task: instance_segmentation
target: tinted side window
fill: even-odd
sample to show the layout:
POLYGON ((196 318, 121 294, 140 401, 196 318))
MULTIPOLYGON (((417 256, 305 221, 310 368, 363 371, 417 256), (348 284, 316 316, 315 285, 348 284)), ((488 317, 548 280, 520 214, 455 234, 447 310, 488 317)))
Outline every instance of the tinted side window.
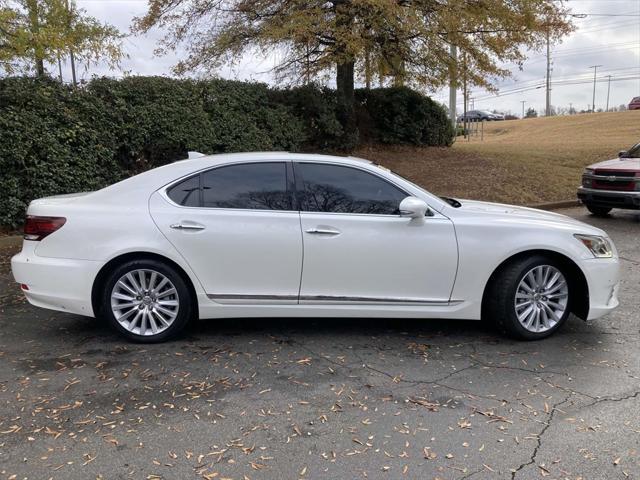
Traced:
POLYGON ((260 163, 234 165, 213 169, 201 174, 203 207, 208 208, 228 208, 278 210, 291 210, 290 194, 287 190, 286 165, 284 162, 260 163))
POLYGON ((398 208, 400 203, 407 195, 403 191, 386 181, 372 174, 354 168, 332 165, 304 163, 298 163, 295 171, 300 173, 305 187, 300 199, 302 211, 345 213, 376 214, 399 214, 398 208))
POLYGON ((174 202, 183 206, 195 207, 199 206, 200 200, 199 179, 199 175, 195 175, 175 185, 168 190, 167 195, 174 202))

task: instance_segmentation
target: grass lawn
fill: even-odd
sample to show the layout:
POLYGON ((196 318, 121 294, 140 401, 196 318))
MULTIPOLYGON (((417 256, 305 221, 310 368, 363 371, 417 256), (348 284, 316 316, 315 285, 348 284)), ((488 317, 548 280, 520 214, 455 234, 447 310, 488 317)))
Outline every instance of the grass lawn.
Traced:
POLYGON ((461 138, 450 148, 428 148, 373 146, 360 148, 354 155, 373 160, 423 186, 434 193, 456 197, 522 204, 532 204, 575 199, 575 191, 580 182, 580 176, 584 167, 595 162, 616 157, 618 152, 640 141, 640 111, 629 111, 507 121, 485 123, 484 141, 475 138, 468 142, 461 138))

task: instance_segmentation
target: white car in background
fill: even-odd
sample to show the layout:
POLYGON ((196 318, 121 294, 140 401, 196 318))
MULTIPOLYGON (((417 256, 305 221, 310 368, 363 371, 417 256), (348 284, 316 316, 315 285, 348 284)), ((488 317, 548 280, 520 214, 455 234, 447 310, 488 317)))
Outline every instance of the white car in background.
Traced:
POLYGON ((174 336, 193 318, 250 317, 398 317, 490 320, 512 336, 522 339, 541 339, 559 329, 571 312, 584 319, 596 319, 618 306, 619 259, 615 247, 604 231, 562 215, 527 208, 437 197, 386 169, 362 159, 286 153, 220 154, 182 161, 151 170, 95 192, 45 198, 33 201, 28 208, 22 252, 12 259, 13 274, 31 304, 46 308, 105 319, 119 332, 133 341, 158 342, 174 336))

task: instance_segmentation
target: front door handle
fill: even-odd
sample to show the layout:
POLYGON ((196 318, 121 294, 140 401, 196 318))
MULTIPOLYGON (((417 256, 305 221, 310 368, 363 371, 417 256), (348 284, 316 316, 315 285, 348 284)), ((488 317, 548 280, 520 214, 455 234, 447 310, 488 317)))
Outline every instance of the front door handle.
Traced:
POLYGON ((305 230, 305 233, 309 234, 320 235, 324 235, 333 236, 340 235, 341 232, 339 230, 325 227, 319 227, 321 226, 313 228, 312 228, 305 230))
POLYGON ((170 225, 170 228, 180 230, 204 230, 206 227, 203 225, 195 223, 188 223, 184 222, 186 223, 179 223, 170 225))

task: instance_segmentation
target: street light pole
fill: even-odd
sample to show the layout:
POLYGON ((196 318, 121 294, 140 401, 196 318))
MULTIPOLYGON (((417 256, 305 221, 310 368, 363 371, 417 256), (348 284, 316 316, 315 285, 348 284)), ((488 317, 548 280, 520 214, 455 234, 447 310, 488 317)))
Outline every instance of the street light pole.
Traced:
POLYGON ((595 102, 596 82, 596 75, 598 67, 600 67, 603 65, 595 65, 588 68, 594 68, 594 76, 593 87, 592 106, 592 113, 595 113, 595 102))

